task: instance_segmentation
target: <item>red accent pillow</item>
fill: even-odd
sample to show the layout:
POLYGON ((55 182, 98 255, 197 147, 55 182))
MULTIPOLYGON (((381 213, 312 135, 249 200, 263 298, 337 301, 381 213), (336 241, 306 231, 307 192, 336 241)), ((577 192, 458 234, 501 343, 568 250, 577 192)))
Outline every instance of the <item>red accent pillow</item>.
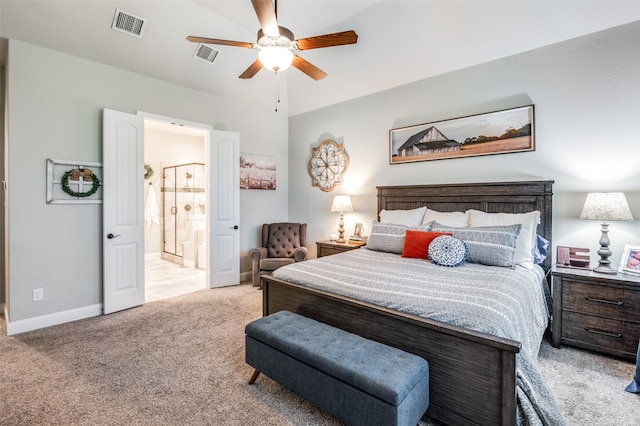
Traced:
POLYGON ((405 234, 404 244, 401 256, 403 257, 428 259, 427 251, 428 247, 432 240, 439 236, 446 235, 452 235, 451 233, 441 232, 427 232, 423 231, 407 230, 405 234))

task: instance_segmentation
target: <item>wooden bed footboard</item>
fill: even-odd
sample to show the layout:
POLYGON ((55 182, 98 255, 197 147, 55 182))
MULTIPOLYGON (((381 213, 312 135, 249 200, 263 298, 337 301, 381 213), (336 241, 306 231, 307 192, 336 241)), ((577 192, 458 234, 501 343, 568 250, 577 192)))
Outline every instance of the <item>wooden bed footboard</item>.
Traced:
POLYGON ((264 316, 284 309, 303 315, 359 335, 421 356, 429 362, 430 374, 430 398, 428 416, 449 425, 516 425, 516 355, 520 349, 520 342, 502 338, 391 310, 345 297, 304 287, 265 275, 262 279, 264 316))

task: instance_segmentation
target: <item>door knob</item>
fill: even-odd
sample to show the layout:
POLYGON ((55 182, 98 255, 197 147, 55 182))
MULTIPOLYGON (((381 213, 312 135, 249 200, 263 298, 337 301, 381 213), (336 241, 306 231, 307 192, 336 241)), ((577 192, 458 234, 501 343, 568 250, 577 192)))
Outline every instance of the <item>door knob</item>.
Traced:
POLYGON ((113 233, 109 233, 108 235, 107 233, 107 238, 110 239, 112 239, 121 235, 122 234, 116 234, 114 235, 113 233))
POLYGON ((238 225, 236 225, 231 228, 235 230, 239 229, 238 225))

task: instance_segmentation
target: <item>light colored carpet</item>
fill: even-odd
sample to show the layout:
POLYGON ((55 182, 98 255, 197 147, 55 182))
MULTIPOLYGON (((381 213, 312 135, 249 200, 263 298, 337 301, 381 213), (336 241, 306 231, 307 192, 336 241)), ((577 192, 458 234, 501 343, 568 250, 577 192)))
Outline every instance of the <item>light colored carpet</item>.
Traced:
MULTIPOLYGON (((341 425, 336 419, 312 406, 264 376, 253 385, 246 384, 253 370, 244 363, 244 325, 261 316, 261 292, 249 284, 199 292, 155 302, 119 313, 83 320, 9 337, 0 336, 0 425, 341 425)), ((624 388, 632 378, 635 367, 633 363, 570 348, 554 349, 544 342, 539 360, 541 368, 556 396, 569 425, 637 425, 640 414, 640 396, 623 392, 624 388)), ((425 420, 422 425, 434 424, 425 420)))

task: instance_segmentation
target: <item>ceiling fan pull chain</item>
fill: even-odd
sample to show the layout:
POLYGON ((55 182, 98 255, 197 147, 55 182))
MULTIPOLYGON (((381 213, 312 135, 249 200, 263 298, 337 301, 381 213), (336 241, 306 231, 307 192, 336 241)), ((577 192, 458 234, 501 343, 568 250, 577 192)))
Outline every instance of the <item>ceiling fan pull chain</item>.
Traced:
POLYGON ((275 78, 275 92, 276 90, 275 96, 276 100, 275 105, 275 112, 279 111, 278 110, 278 105, 280 102, 280 98, 279 83, 278 74, 279 74, 277 69, 274 70, 275 78))

